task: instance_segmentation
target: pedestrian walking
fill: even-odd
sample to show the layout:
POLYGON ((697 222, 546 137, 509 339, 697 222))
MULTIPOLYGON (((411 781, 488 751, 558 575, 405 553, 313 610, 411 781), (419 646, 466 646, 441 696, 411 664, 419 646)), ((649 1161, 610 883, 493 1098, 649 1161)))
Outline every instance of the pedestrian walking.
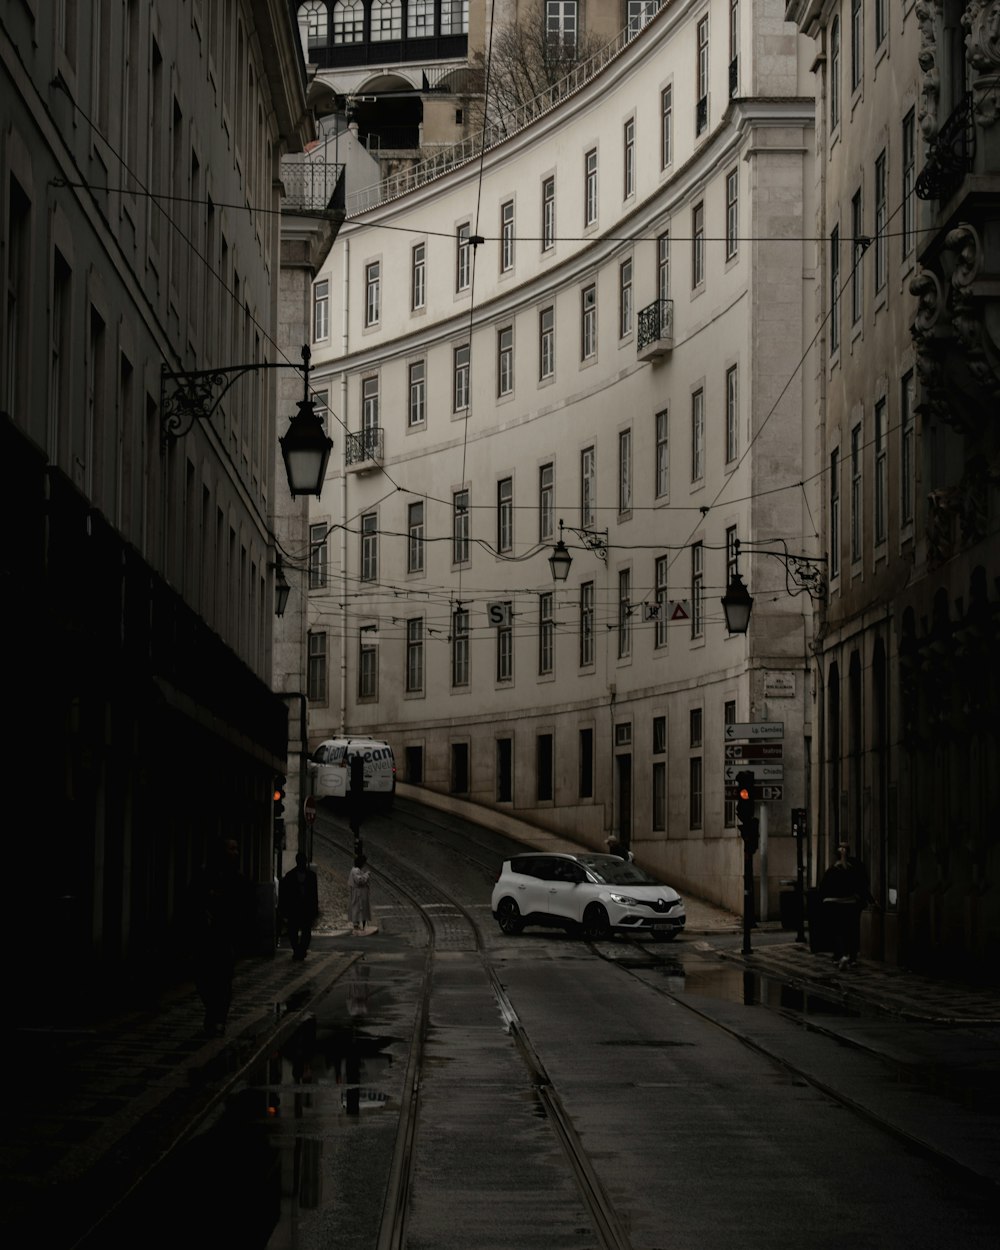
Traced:
POLYGON ((369 884, 370 874, 365 855, 362 853, 357 856, 348 876, 349 894, 349 917, 355 931, 366 928, 370 917, 369 884))
POLYGON ((857 963, 860 941, 860 915, 871 899, 866 871, 863 862, 850 856, 848 843, 843 842, 838 845, 836 861, 828 868, 820 882, 818 892, 833 940, 834 961, 842 970, 857 963))
POLYGON ((210 848, 205 864, 195 876, 187 901, 187 935, 196 988, 204 1007, 204 1033, 219 1037, 225 1031, 231 999, 236 955, 247 947, 255 916, 255 893, 252 885, 239 871, 239 846, 235 840, 219 838, 210 848))
POLYGON ((285 921, 294 960, 304 960, 311 941, 312 928, 319 912, 317 875, 309 866, 307 856, 300 851, 296 856, 296 866, 282 877, 279 887, 279 910, 285 921))

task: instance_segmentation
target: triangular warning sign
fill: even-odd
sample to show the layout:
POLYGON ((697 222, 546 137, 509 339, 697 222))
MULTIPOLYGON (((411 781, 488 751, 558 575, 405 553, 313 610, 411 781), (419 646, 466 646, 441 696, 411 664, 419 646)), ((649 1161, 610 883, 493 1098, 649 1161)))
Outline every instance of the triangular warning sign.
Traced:
POLYGON ((689 619, 689 615, 682 602, 677 601, 674 606, 669 619, 673 621, 689 619))

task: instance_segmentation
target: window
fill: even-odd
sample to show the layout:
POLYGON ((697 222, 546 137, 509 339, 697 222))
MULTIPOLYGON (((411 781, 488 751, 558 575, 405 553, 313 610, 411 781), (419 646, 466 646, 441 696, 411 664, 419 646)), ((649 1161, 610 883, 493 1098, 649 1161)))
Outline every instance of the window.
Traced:
POLYGON ((542 214, 541 247, 543 251, 553 249, 555 240, 555 178, 551 175, 542 182, 542 214))
POLYGON ((463 564, 468 562, 470 558, 470 528, 469 495, 468 489, 453 493, 453 548, 452 559, 454 564, 463 564))
POLYGON ((407 571, 411 573, 424 572, 424 504, 422 500, 408 505, 407 512, 407 571))
POLYGON ((513 740, 509 738, 497 738, 496 745, 497 802, 511 802, 513 797, 513 740))
POLYGON ((297 22, 304 48, 309 48, 326 45, 328 32, 328 15, 327 4, 319 0, 307 0, 299 6, 297 12, 297 22))
POLYGON ((863 74, 863 5, 862 0, 851 0, 851 44, 850 48, 851 82, 852 93, 860 86, 863 74))
POLYGON ((703 744, 703 708, 689 708, 689 748, 700 748, 703 744))
POLYGON ((886 399, 883 397, 876 401, 874 408, 874 498, 873 502, 874 514, 874 539, 876 545, 884 543, 887 535, 887 456, 886 399))
POLYGON ((596 148, 586 152, 585 162, 584 226, 588 227, 596 224, 598 213, 598 156, 596 148))
POLYGON ((541 802, 553 800, 553 734, 539 734, 536 738, 536 771, 537 801, 541 802))
POLYGON ((426 246, 423 242, 413 246, 411 254, 411 309, 416 310, 424 308, 426 300, 426 246))
POLYGON ((862 194, 860 188, 852 198, 852 249, 851 300, 852 322, 859 323, 863 309, 863 259, 866 241, 863 237, 863 227, 862 194))
POLYGON ((409 400, 408 423, 410 427, 421 425, 425 422, 425 364, 422 360, 409 365, 409 400))
POLYGON ((839 125, 840 117, 841 34, 839 15, 834 17, 831 23, 830 44, 830 79, 829 88, 830 110, 830 127, 833 131, 839 125))
POLYGON ((858 561, 861 557, 862 523, 862 457, 863 451, 861 435, 861 425, 857 424, 851 429, 850 444, 851 467, 850 528, 851 554, 852 561, 858 561))
POLYGON ((655 419, 655 494, 657 498, 667 498, 669 494, 669 415, 668 410, 664 409, 656 414, 655 419))
POLYGON ((874 28, 875 40, 875 46, 877 50, 884 43, 887 33, 887 0, 875 0, 874 28))
POLYGON ((541 466, 539 470, 539 540, 544 541, 552 538, 554 534, 554 464, 550 462, 541 466))
POLYGON ((470 783, 469 766, 469 742, 452 742, 451 747, 451 760, 450 793, 457 794, 464 794, 468 792, 470 783))
POLYGON ((308 655, 307 692, 310 703, 326 704, 327 700, 327 637, 324 631, 308 631, 308 655))
POLYGON ((739 0, 730 0, 729 11, 729 54, 730 58, 729 69, 729 93, 732 98, 738 94, 739 23, 739 0))
POLYGON ((441 0, 441 16, 440 27, 442 35, 468 33, 468 8, 469 0, 441 0))
POLYGON ((829 557, 831 579, 837 577, 840 570, 840 532, 839 449, 835 449, 830 454, 829 509, 829 538, 830 542, 829 557))
POLYGON ((10 174, 6 249, 7 262, 6 285, 6 318, 5 337, 2 346, 3 388, 0 392, 0 407, 14 415, 21 410, 27 366, 29 280, 30 273, 31 203, 16 179, 10 174))
POLYGON ((666 231, 658 237, 657 246, 657 292, 659 300, 667 300, 670 296, 670 233, 666 231))
POLYGON ((596 518, 596 456, 595 449, 592 445, 581 452, 581 527, 585 529, 590 528, 594 525, 596 518))
POLYGON ((550 379, 554 374, 554 308, 550 306, 541 310, 539 314, 539 381, 550 379))
POLYGON ((371 7, 371 32, 370 37, 373 42, 396 40, 400 40, 402 33, 402 5, 401 0, 372 0, 371 7))
POLYGON ((434 0, 408 0, 407 7, 407 36, 413 38, 433 37, 434 33, 434 0))
POLYGON ((655 601, 658 610, 655 625, 655 647, 659 649, 667 647, 668 638, 668 581, 669 557, 661 556, 655 560, 655 601))
POLYGON ((577 0, 546 0, 545 12, 546 26, 546 41, 548 46, 557 56, 571 58, 575 56, 577 35, 577 0))
POLYGON ((407 618, 406 626, 405 689, 407 693, 418 693, 423 691, 424 682, 423 623, 422 618, 407 618))
POLYGON ((592 359, 596 353, 597 326, 596 321, 596 285, 592 284, 583 289, 581 296, 581 360, 592 359))
POLYGON ((704 630, 704 585, 703 546, 701 542, 695 542, 691 548, 691 635, 692 639, 702 638, 704 630))
POLYGON ((737 255, 738 247, 738 189, 739 185, 738 170, 734 169, 726 175, 726 233, 725 256, 727 261, 732 259, 737 255))
POLYGON ((554 597, 552 592, 545 592, 539 595, 538 671, 540 675, 550 675, 553 671, 555 622, 553 612, 554 597))
POLYGON ((618 658, 622 659, 631 656, 631 573, 629 569, 619 570, 618 579, 618 658))
POLYGON ((509 326, 498 331, 497 340, 497 393, 500 397, 513 393, 513 328, 509 326))
POLYGON ((594 742, 593 729, 588 727, 580 730, 579 735, 579 798, 593 798, 593 774, 594 742))
POLYGON ((701 135, 708 125, 708 91, 709 69, 709 21, 707 15, 698 22, 697 29, 697 93, 696 116, 696 135, 701 135))
POLYGON ((371 433, 377 430, 379 425, 379 377, 370 377, 362 379, 362 432, 371 433))
POLYGON ((633 270, 631 257, 619 264, 619 329, 620 337, 624 338, 632 332, 633 294, 632 279, 633 270))
POLYGON ((915 112, 912 108, 903 119, 902 130, 902 254, 905 258, 913 251, 915 239, 915 112))
POLYGON ((505 623, 496 629, 496 682, 509 682, 513 680, 513 643, 511 606, 508 602, 505 623))
POLYGON ((329 335, 329 280, 322 280, 314 283, 313 322, 313 336, 315 341, 326 339, 329 335))
POLYGON ((689 825, 692 830, 702 829, 703 789, 703 762, 701 756, 692 756, 689 761, 689 825))
POLYGON ((511 476, 499 480, 497 487, 497 551, 502 552, 511 552, 513 545, 513 484, 511 476))
POLYGON ((704 476, 704 390, 699 388, 692 395, 691 440, 691 481, 696 482, 702 480, 704 476))
POLYGON ((470 370, 470 348, 467 344, 454 349, 454 361, 453 365, 454 381, 453 391, 454 395, 454 411, 458 412, 468 408, 469 404, 470 370))
POLYGON ((738 527, 734 525, 725 528, 726 578, 725 583, 728 587, 738 570, 738 527))
POLYGON ((594 617, 595 593, 594 582, 581 583, 580 594, 579 617, 580 651, 579 656, 579 663, 581 667, 588 667, 594 664, 594 617))
POLYGON ((635 123, 634 118, 630 118, 624 125, 623 138, 623 198, 628 199, 635 193, 635 123))
POLYGON ((360 699, 377 699, 378 659, 379 650, 373 631, 362 628, 359 634, 358 693, 360 699))
POLYGON ((618 442, 618 509, 619 515, 630 513, 632 506, 632 446, 631 429, 619 431, 618 442))
POLYGON ((666 760, 654 760, 652 766, 651 823, 653 831, 665 831, 666 827, 666 760))
POLYGON ((453 687, 467 687, 470 681, 470 658, 469 611, 458 606, 452 613, 452 648, 451 681, 453 687))
POLYGON ((886 153, 883 149, 875 160, 875 236, 874 277, 875 291, 879 292, 885 287, 887 278, 887 242, 886 238, 887 218, 887 192, 886 179, 887 167, 886 153))
POLYGON ((692 287, 696 289, 703 284, 705 277, 705 241, 704 204, 700 202, 692 209, 692 287))
POLYGON ((726 462, 731 463, 737 459, 738 453, 738 367, 734 365, 726 370, 726 462))
POLYGON ((912 370, 904 375, 901 382, 900 445, 900 524, 905 525, 912 524, 914 516, 914 375, 912 370))
POLYGON ((333 11, 334 44, 355 43, 362 42, 364 37, 364 11, 363 0, 336 0, 333 11))
POLYGON ((365 327, 378 324, 380 317, 381 284, 380 279, 380 262, 372 262, 365 266, 366 282, 365 327))
POLYGON ((830 278, 830 346, 831 354, 836 352, 839 347, 840 329, 839 320, 840 286, 840 251, 839 227, 834 227, 831 233, 830 278))
POLYGON ((660 0, 628 0, 628 34, 630 38, 638 33, 656 14, 660 6, 660 0))
POLYGON ((374 511, 361 516, 361 580, 367 582, 376 581, 378 576, 378 528, 377 515, 374 511))
POLYGON ((461 292, 469 289, 471 277, 471 231, 469 222, 458 226, 456 245, 456 291, 461 292))
POLYGON ((327 583, 328 533, 328 527, 325 523, 309 525, 309 589, 316 589, 325 587, 327 583))
POLYGON ((515 226, 514 209, 514 200, 508 200, 501 205, 501 261, 500 266, 501 272, 508 272, 513 269, 514 263, 515 226))
POLYGON ((667 85, 661 92, 661 168, 665 169, 670 165, 672 157, 672 86, 667 85))

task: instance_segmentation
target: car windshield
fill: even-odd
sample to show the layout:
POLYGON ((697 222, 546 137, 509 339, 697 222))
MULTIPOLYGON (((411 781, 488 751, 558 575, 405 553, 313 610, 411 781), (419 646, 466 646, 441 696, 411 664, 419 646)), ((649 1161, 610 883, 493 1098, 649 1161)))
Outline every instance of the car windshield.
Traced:
POLYGON ((579 860, 596 879, 604 884, 623 885, 659 885, 658 881, 632 862, 623 860, 615 856, 581 856, 579 860))

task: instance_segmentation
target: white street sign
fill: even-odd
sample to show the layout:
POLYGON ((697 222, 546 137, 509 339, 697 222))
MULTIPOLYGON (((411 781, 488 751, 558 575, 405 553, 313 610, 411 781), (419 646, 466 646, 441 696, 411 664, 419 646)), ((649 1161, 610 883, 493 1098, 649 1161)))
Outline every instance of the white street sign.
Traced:
POLYGON ((750 772, 757 781, 783 781, 783 764, 768 764, 757 762, 744 762, 736 763, 726 762, 724 776, 727 783, 735 782, 740 772, 750 772))
POLYGON ((510 626, 512 617, 511 603, 507 601, 492 601, 487 604, 488 621, 490 626, 501 627, 510 626))
POLYGON ((752 740, 783 739, 784 733, 784 722, 778 721, 776 722, 746 722, 729 724, 725 726, 725 740, 730 741, 744 738, 752 740))

